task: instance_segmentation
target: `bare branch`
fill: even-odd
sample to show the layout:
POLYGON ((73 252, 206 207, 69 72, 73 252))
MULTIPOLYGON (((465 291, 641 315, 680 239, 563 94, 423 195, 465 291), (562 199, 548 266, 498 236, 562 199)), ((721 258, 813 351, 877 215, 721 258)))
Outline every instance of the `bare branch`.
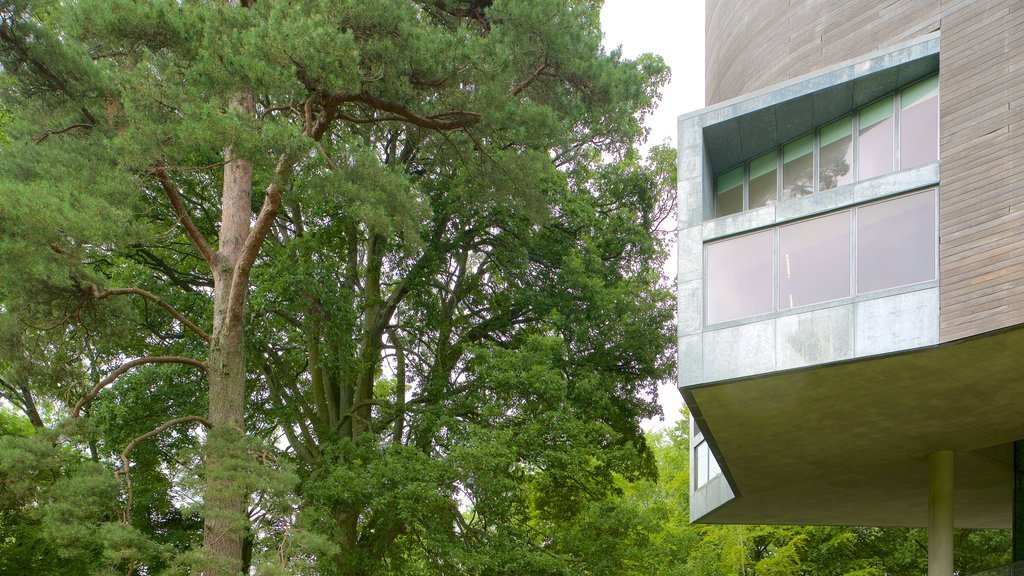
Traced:
POLYGON ((204 362, 192 358, 179 356, 149 356, 130 361, 122 365, 101 381, 76 404, 72 412, 72 418, 78 418, 84 405, 94 399, 102 389, 110 385, 118 378, 137 366, 148 364, 154 364, 175 363, 195 366, 205 370, 206 366, 204 362))
POLYGON ((132 489, 129 475, 130 467, 128 459, 128 455, 142 442, 162 432, 171 427, 182 423, 191 422, 198 422, 208 429, 212 428, 213 424, 208 420, 204 418, 196 416, 186 416, 170 420, 160 425, 151 431, 132 439, 120 455, 120 459, 122 463, 122 469, 115 472, 115 476, 123 476, 126 484, 126 510, 130 511, 132 504, 132 489))
POLYGON ((171 180, 163 164, 158 164, 154 171, 177 216, 179 221, 185 229, 187 235, 193 245, 199 252, 212 271, 215 267, 215 255, 204 237, 195 225, 188 213, 181 197, 171 180))
POLYGON ((37 145, 45 141, 49 137, 52 135, 61 135, 75 129, 90 129, 94 127, 94 124, 82 123, 76 123, 62 129, 56 130, 47 130, 33 141, 37 145))
POLYGON ((160 298, 152 293, 142 289, 134 287, 119 289, 113 289, 100 292, 97 286, 94 283, 91 287, 93 297, 97 300, 101 300, 110 297, 120 295, 133 294, 141 296, 155 303, 166 311, 173 317, 202 338, 205 342, 210 342, 210 336, 198 326, 186 318, 180 313, 160 298))

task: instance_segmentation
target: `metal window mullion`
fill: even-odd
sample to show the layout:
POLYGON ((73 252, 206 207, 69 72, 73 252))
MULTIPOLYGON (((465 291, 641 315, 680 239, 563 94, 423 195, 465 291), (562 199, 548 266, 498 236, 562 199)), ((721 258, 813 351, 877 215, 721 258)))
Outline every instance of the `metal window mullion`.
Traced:
POLYGON ((899 172, 902 168, 900 149, 900 142, 901 120, 902 113, 901 104, 901 91, 897 90, 893 96, 893 127, 893 162, 894 172, 899 172))
POLYGON ((812 178, 812 187, 811 194, 813 195, 817 193, 820 187, 819 182, 820 159, 819 146, 820 141, 819 136, 819 129, 815 128, 812 132, 812 169, 813 173, 812 178))
POLYGON ((853 155, 853 182, 860 182, 860 165, 859 156, 860 152, 859 135, 859 110, 855 110, 852 116, 851 130, 853 155))

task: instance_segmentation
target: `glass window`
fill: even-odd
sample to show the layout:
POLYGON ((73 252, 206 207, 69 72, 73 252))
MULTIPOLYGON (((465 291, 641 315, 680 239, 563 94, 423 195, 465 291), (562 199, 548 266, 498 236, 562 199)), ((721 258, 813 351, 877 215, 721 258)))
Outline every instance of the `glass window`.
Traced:
POLYGON ((860 110, 859 115, 859 161, 858 176, 861 181, 893 172, 894 140, 893 99, 891 95, 860 110))
POLYGON ((695 452, 696 459, 695 468, 695 489, 704 486, 709 481, 709 450, 705 441, 697 445, 695 452))
POLYGON ((853 155, 852 116, 848 116, 819 129, 819 190, 827 190, 853 182, 853 155))
POLYGON ((779 310, 800 306, 850 296, 851 254, 851 218, 849 210, 839 213, 804 221, 791 225, 781 227, 779 240, 780 246, 779 259, 780 281, 779 310))
POLYGON ((938 76, 932 76, 905 89, 901 94, 900 139, 900 159, 901 169, 907 169, 938 161, 938 76))
POLYGON ((808 195, 813 192, 813 156, 812 152, 813 144, 812 135, 809 134, 788 144, 783 147, 783 167, 782 200, 808 195))
POLYGON ((716 216, 723 216, 740 212, 743 210, 743 165, 719 175, 716 180, 716 216))
POLYGON ((767 230, 706 245, 707 271, 706 299, 707 303, 707 323, 711 324, 773 311, 773 247, 774 231, 767 230))
POLYGON ((751 161, 749 167, 749 208, 751 209, 773 204, 777 202, 777 152, 773 151, 751 161))
POLYGON ((935 223, 935 193, 930 191, 902 197, 860 208, 857 214, 857 293, 865 293, 935 279, 936 230, 935 223))

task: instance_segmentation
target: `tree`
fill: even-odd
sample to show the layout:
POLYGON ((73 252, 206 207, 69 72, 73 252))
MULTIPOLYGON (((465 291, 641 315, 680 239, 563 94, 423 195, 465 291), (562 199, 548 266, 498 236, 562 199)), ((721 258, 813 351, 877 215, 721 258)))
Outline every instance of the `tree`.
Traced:
MULTIPOLYGON (((671 373, 670 295, 659 274, 665 246, 652 234, 671 206, 672 155, 662 150, 648 163, 627 152, 642 134, 638 124, 668 72, 656 57, 629 61, 601 49, 596 3, 573 0, 492 3, 417 1, 254 3, 5 0, 0 6, 0 61, 5 72, 2 106, 13 114, 0 171, 0 299, 12 339, 37 342, 4 363, 17 378, 9 397, 23 410, 41 399, 62 414, 91 421, 62 430, 118 472, 127 493, 125 518, 164 539, 157 511, 176 508, 168 492, 188 473, 190 449, 202 449, 205 556, 197 560, 208 574, 236 573, 273 555, 289 570, 314 560, 320 572, 365 573, 397 568, 443 573, 455 566, 488 574, 513 557, 537 570, 563 570, 528 517, 569 519, 590 502, 616 492, 615 475, 634 480, 655 473, 638 421, 655 412, 654 384, 671 373), (64 350, 70 373, 55 373, 38 351, 64 350), (285 552, 300 539, 314 552, 285 552), (297 493, 281 484, 295 469, 297 493), (286 504, 293 496, 302 500, 297 516, 286 504), (466 518, 458 507, 468 500, 474 513, 466 518)), ((168 521, 187 528, 188 511, 179 510, 168 521)))

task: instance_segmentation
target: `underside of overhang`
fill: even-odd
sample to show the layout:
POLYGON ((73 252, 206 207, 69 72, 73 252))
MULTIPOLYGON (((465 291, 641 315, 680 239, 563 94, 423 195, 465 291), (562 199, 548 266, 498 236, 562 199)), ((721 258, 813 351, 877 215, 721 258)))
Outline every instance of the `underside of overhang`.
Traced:
POLYGON ((886 526, 926 526, 928 515, 928 453, 946 449, 955 451, 955 522, 958 527, 1005 528, 1010 526, 1012 487, 1012 441, 1024 438, 1024 328, 1010 329, 918 350, 760 376, 682 388, 684 398, 737 496, 696 520, 703 523, 742 524, 804 524, 886 526))

